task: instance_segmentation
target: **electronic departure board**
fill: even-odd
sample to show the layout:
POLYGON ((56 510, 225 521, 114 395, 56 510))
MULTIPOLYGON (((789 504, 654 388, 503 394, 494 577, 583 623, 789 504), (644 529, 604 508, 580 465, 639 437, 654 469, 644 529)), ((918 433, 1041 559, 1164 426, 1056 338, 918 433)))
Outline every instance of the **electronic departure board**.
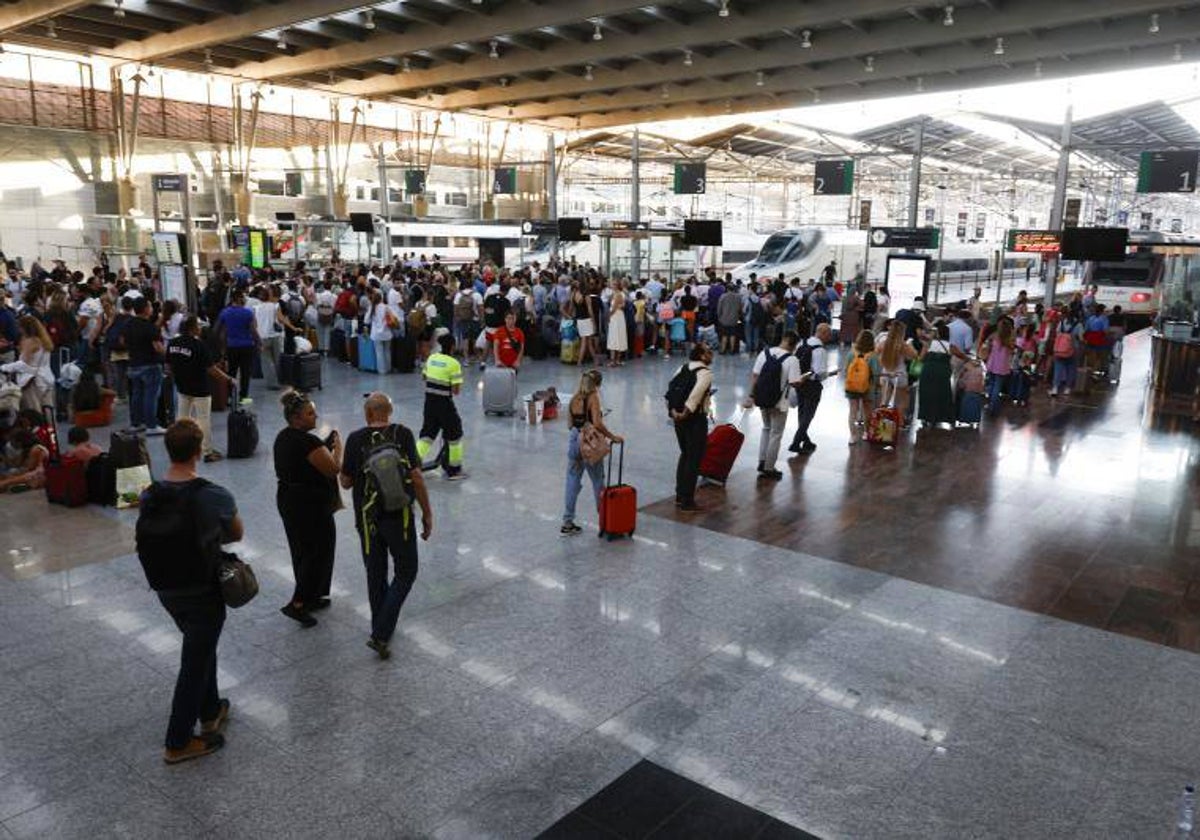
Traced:
POLYGON ((1031 253, 1048 254, 1059 253, 1061 246, 1061 233, 1050 230, 1013 229, 1008 231, 1007 242, 1007 251, 1018 253, 1031 253))

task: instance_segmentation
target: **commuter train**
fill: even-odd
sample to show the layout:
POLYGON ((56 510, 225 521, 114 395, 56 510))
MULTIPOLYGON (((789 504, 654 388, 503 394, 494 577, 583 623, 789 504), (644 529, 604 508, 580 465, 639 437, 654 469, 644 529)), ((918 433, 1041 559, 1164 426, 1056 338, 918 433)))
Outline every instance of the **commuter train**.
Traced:
MULTIPOLYGON (((735 279, 746 281, 753 272, 759 278, 774 278, 782 273, 786 280, 797 279, 804 281, 819 278, 830 261, 837 261, 839 279, 846 280, 863 272, 864 256, 867 261, 865 276, 875 283, 885 277, 887 249, 867 248, 866 231, 815 227, 782 230, 770 235, 755 258, 737 267, 733 272, 735 279)), ((1040 259, 1035 255, 1006 255, 990 243, 946 243, 940 252, 930 252, 930 283, 952 295, 959 289, 969 291, 973 285, 988 285, 1002 277, 1005 285, 1034 284, 1040 276, 1040 259)))
POLYGON ((1083 284, 1096 286, 1096 300, 1110 310, 1117 304, 1127 314, 1144 321, 1154 317, 1163 305, 1168 287, 1200 289, 1200 242, 1182 236, 1153 231, 1132 231, 1129 236, 1130 251, 1121 262, 1086 262, 1083 268, 1083 284))

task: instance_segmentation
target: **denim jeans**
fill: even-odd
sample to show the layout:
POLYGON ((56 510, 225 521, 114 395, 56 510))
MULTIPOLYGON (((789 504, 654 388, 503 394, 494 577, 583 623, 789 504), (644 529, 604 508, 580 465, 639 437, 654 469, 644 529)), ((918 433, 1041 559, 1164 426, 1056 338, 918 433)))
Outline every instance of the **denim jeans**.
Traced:
POLYGON ((219 695, 217 679, 217 648, 226 612, 219 590, 214 587, 208 591, 159 593, 159 599, 183 635, 180 665, 173 697, 171 714, 165 741, 166 748, 177 749, 184 747, 193 736, 196 720, 209 721, 217 716, 219 709, 219 695))
POLYGON ((565 489, 564 510, 562 518, 563 524, 574 523, 577 499, 582 489, 582 478, 585 470, 591 481, 597 510, 604 481, 603 470, 603 461, 589 466, 582 458, 580 450, 580 429, 571 428, 569 436, 568 453, 568 465, 565 489))
POLYGON ((153 427, 157 425, 157 408, 162 382, 162 369, 159 364, 131 366, 127 369, 131 392, 130 397, 130 421, 132 426, 153 427))
POLYGON ((371 614, 371 635, 375 640, 389 642, 395 631, 401 609, 415 581, 418 570, 418 554, 414 513, 411 508, 401 517, 380 518, 371 523, 365 533, 360 530, 371 614), (389 552, 395 569, 394 575, 389 583, 389 552))
POLYGON ((1002 374, 989 373, 987 386, 988 388, 988 409, 989 413, 994 414, 999 410, 1000 398, 1001 391, 1006 391, 1010 375, 1002 374))
POLYGON ((1073 390, 1075 385, 1077 367, 1076 358, 1072 356, 1067 358, 1055 357, 1053 365, 1053 376, 1052 389, 1058 393, 1069 392, 1073 390))
POLYGON ((753 324, 748 316, 744 326, 744 336, 747 351, 752 354, 757 353, 761 330, 753 324))

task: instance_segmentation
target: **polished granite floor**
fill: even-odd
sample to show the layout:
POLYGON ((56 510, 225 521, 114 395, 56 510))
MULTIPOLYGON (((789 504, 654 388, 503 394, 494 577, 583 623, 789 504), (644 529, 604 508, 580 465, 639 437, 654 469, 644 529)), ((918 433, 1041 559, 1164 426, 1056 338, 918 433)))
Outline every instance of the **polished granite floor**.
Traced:
MULTIPOLYGON (((248 525, 240 552, 256 565, 264 594, 228 619, 221 645, 221 687, 234 703, 227 748, 215 756, 176 768, 162 765, 160 748, 178 652, 178 634, 149 591, 128 548, 130 512, 52 509, 35 493, 0 499, 7 566, 0 585, 0 837, 532 837, 548 829, 644 760, 822 838, 1141 837, 1166 835, 1174 821, 1176 793, 1200 771, 1200 738, 1190 712, 1200 691, 1200 660, 1166 632, 1144 639, 1083 625, 1083 617, 978 587, 966 591, 944 578, 918 582, 907 569, 954 561, 966 581, 1039 579, 1043 572, 1124 566, 1128 577, 1112 611, 1137 607, 1142 590, 1187 603, 1178 581, 1196 557, 1195 519, 1171 518, 1196 495, 1194 438, 1142 429, 1139 376, 1127 361, 1125 382, 1113 397, 1010 417, 980 432, 935 433, 888 454, 844 447, 844 405, 831 395, 814 426, 820 450, 770 491, 753 480, 756 424, 725 496, 705 496, 706 514, 684 524, 651 504, 630 542, 558 537, 566 427, 561 420, 538 427, 480 415, 475 371, 464 399, 469 481, 431 481, 437 526, 387 664, 367 651, 365 583, 348 512, 340 514, 334 605, 313 630, 301 630, 278 614, 292 580, 266 452, 281 420, 267 393, 255 386, 264 443, 257 458, 203 467, 203 474, 233 489, 248 525), (880 572, 888 555, 857 566, 846 530, 903 539, 908 562, 880 572), (775 530, 747 533, 722 505, 739 505, 775 530), (785 504, 803 538, 787 543, 774 510, 785 504), (813 510, 857 527, 838 532, 812 523, 813 510), (953 501, 942 510, 925 495, 953 501)), ((670 496, 676 449, 660 400, 673 365, 652 358, 606 374, 610 423, 631 440, 626 476, 647 503, 670 496)), ((417 378, 358 374, 328 362, 318 406, 325 420, 347 431, 357 424, 360 394, 381 382, 398 400, 403 421, 419 422, 417 378)), ((744 390, 748 360, 717 360, 718 416, 727 417, 744 390)), ((569 394, 575 371, 544 361, 521 374, 523 392, 550 385, 569 394)))

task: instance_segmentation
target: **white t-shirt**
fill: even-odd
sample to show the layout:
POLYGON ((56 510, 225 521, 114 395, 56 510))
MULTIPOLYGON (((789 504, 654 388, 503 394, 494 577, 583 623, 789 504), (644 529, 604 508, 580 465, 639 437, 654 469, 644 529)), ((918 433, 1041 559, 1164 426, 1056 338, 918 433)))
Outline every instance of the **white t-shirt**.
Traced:
POLYGON ((88 319, 84 332, 86 338, 90 340, 95 337, 101 325, 101 321, 103 313, 102 304, 98 298, 87 298, 81 302, 78 311, 78 315, 88 319))
MULTIPOLYGON (((762 350, 756 358, 752 371, 755 376, 759 375, 766 362, 766 355, 769 351, 776 358, 782 357, 782 366, 780 380, 782 386, 789 384, 799 385, 801 378, 799 362, 795 355, 777 347, 762 350)), ((787 387, 781 387, 781 395, 775 409, 785 411, 789 408, 787 387)))
POLYGON ((279 305, 277 301, 260 301, 254 308, 254 311, 258 333, 261 339, 266 340, 276 335, 276 315, 279 305))

